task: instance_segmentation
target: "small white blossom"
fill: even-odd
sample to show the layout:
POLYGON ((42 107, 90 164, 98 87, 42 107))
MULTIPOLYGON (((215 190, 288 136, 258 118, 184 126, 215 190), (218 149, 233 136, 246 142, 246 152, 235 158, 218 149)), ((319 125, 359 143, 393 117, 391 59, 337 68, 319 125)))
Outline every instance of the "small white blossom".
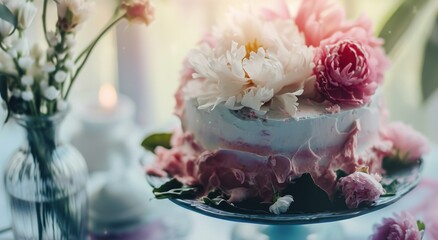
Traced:
POLYGON ((6 21, 2 19, 0 19, 0 39, 2 39, 8 37, 12 31, 14 27, 13 26, 13 25, 6 21))
POLYGON ((72 34, 67 34, 65 37, 65 43, 67 48, 71 48, 74 47, 75 43, 76 43, 75 38, 76 37, 72 34))
POLYGON ((36 16, 37 10, 33 2, 24 2, 20 7, 18 10, 17 19, 18 17, 18 28, 23 29, 27 29, 31 24, 35 16, 36 16))
POLYGON ((44 91, 44 97, 49 100, 51 101, 57 99, 60 94, 60 91, 55 88, 54 86, 51 86, 47 88, 44 91))
POLYGON ((57 102, 57 109, 58 111, 62 111, 66 109, 67 107, 67 102, 62 99, 58 99, 57 102))
POLYGON ((49 62, 47 63, 43 66, 43 71, 47 73, 50 73, 55 71, 56 69, 55 65, 53 63, 49 62))
POLYGON ((21 97, 21 90, 19 89, 13 89, 12 94, 13 96, 17 98, 21 97))
POLYGON ((22 92, 21 95, 22 99, 25 101, 30 101, 34 99, 34 95, 32 91, 30 89, 26 89, 28 90, 22 92))
POLYGON ((287 211, 294 200, 292 196, 291 195, 287 195, 277 199, 277 200, 274 204, 269 207, 269 211, 274 214, 277 215, 287 212, 287 211))
POLYGON ((31 56, 35 59, 38 59, 42 57, 44 53, 40 46, 38 44, 34 44, 31 49, 30 56, 31 56))
POLYGON ((34 82, 34 77, 30 75, 24 75, 23 77, 22 75, 21 82, 24 86, 31 86, 34 82))
POLYGON ((67 53, 65 52, 59 53, 58 51, 57 56, 57 58, 61 60, 63 60, 67 55, 67 53))
POLYGON ((13 58, 17 58, 18 57, 18 53, 15 49, 11 48, 9 49, 8 49, 7 53, 13 58))
POLYGON ((47 52, 46 50, 47 56, 48 58, 52 58, 55 54, 55 49, 52 47, 47 48, 47 52))
POLYGON ((76 66, 73 60, 71 59, 69 59, 65 61, 64 65, 67 69, 70 72, 74 72, 76 68, 76 66))
POLYGON ((57 71, 54 77, 55 81, 59 83, 60 83, 64 82, 67 78, 68 74, 64 71, 61 70, 57 71))
POLYGON ((28 37, 27 37, 23 35, 17 39, 12 43, 12 48, 10 49, 14 49, 20 56, 25 56, 29 55, 30 51, 28 40, 28 37))
POLYGON ((46 78, 44 81, 43 79, 40 83, 40 87, 43 91, 47 89, 49 84, 48 85, 48 81, 46 78))
POLYGON ((19 66, 23 69, 26 70, 30 69, 34 63, 34 59, 33 58, 29 56, 24 56, 26 57, 21 57, 18 61, 19 66))
POLYGON ((48 41, 50 46, 54 47, 55 46, 59 44, 60 42, 61 44, 61 35, 58 33, 52 32, 54 31, 49 31, 47 34, 48 41))

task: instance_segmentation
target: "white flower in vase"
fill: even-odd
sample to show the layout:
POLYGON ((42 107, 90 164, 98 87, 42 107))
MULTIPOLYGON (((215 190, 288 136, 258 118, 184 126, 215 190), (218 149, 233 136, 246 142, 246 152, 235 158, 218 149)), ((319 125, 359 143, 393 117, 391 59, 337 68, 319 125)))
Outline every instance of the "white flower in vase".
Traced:
POLYGON ((47 100, 51 101, 55 100, 59 97, 60 93, 60 91, 53 86, 51 86, 47 87, 44 91, 44 96, 47 100))
POLYGON ((28 28, 31 24, 36 15, 37 11, 37 9, 34 4, 33 2, 23 2, 20 7, 19 5, 17 17, 18 19, 18 28, 23 30, 28 28))
POLYGON ((89 1, 85 0, 58 0, 57 3, 58 21, 57 25, 58 29, 62 32, 71 33, 81 25, 87 18, 91 10, 92 5, 89 1))
POLYGON ((0 19, 0 39, 3 39, 9 36, 13 30, 14 28, 14 26, 10 23, 2 19, 0 19))

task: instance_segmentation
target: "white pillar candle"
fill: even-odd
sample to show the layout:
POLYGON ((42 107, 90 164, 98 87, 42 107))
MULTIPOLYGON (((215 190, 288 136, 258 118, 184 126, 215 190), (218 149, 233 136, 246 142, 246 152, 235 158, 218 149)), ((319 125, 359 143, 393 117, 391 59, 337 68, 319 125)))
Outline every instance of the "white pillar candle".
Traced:
MULTIPOLYGON (((109 169, 113 161, 119 160, 126 161, 133 159, 132 150, 135 144, 130 141, 135 140, 135 136, 131 135, 134 139, 130 138, 130 133, 134 132, 134 116, 135 112, 134 103, 126 96, 122 95, 118 95, 112 85, 103 85, 98 95, 94 94, 86 94, 79 96, 73 107, 73 112, 80 124, 80 129, 76 135, 72 137, 72 144, 76 146, 86 159, 90 172, 99 171, 104 171, 109 169)), ((126 164, 131 164, 127 161, 126 164)))

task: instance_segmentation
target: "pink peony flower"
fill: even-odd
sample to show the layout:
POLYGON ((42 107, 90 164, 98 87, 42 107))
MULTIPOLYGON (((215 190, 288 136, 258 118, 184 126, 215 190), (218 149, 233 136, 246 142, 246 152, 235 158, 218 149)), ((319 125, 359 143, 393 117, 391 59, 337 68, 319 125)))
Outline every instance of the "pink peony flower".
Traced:
POLYGON ((395 214, 393 218, 384 218, 382 224, 374 226, 374 234, 368 239, 373 240, 382 240, 386 239, 391 240, 422 240, 422 234, 418 228, 416 220, 413 216, 406 212, 402 212, 401 214, 395 214))
POLYGON ((322 46, 316 56, 316 66, 314 70, 316 77, 316 88, 321 97, 335 104, 344 105, 359 106, 367 103, 371 101, 371 97, 375 92, 378 86, 372 75, 373 70, 369 64, 368 54, 359 42, 347 40, 337 41, 335 44, 322 46))
POLYGON ((384 126, 381 132, 383 138, 392 142, 395 153, 402 157, 406 156, 406 160, 411 161, 417 161, 429 150, 428 141, 423 135, 416 131, 411 127, 401 122, 395 122, 384 126))
POLYGON ((353 23, 346 23, 342 26, 340 30, 328 38, 322 41, 320 47, 323 48, 328 45, 333 45, 341 41, 345 40, 349 40, 354 41, 360 44, 363 48, 366 53, 367 61, 370 70, 368 78, 371 80, 380 84, 383 82, 383 78, 385 70, 389 67, 389 62, 382 47, 383 43, 383 40, 375 37, 373 33, 372 23, 370 19, 366 16, 362 16, 353 23))
POLYGON ((188 185, 198 184, 198 181, 196 177, 196 165, 195 163, 202 152, 202 148, 195 142, 192 134, 187 132, 184 133, 180 130, 174 132, 171 141, 172 149, 167 149, 163 147, 157 147, 155 150, 156 157, 154 165, 150 168, 146 170, 148 174, 159 176, 165 176, 169 175, 176 178, 181 182, 188 185))
POLYGON ((144 25, 149 25, 154 19, 154 9, 149 0, 122 0, 121 3, 121 9, 125 10, 126 12, 126 16, 124 17, 130 21, 136 21, 146 24, 144 25))
POLYGON ((340 179, 337 185, 337 187, 341 190, 342 194, 345 198, 346 204, 349 209, 354 209, 358 207, 362 203, 370 204, 378 199, 379 199, 380 195, 385 193, 385 192, 381 184, 376 180, 375 176, 362 172, 356 172, 340 179))
POLYGON ((328 38, 337 32, 341 30, 341 26, 343 26, 345 19, 345 12, 343 8, 338 4, 332 1, 324 0, 303 0, 297 14, 295 21, 299 29, 304 35, 306 40, 306 44, 311 46, 318 47, 321 41, 328 38))

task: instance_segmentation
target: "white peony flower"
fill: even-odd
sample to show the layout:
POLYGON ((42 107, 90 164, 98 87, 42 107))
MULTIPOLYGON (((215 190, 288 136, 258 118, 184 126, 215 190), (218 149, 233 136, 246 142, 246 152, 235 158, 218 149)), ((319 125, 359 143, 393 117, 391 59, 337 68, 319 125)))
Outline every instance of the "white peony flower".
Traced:
POLYGON ((294 116, 298 109, 298 97, 296 96, 300 96, 304 91, 302 90, 298 90, 298 91, 291 93, 286 93, 279 95, 275 96, 270 105, 271 109, 274 109, 289 115, 294 116))
POLYGON ((64 71, 60 70, 59 71, 58 70, 54 76, 55 81, 59 83, 60 83, 64 82, 67 78, 68 74, 64 71))
POLYGON ((246 90, 245 91, 244 95, 241 101, 241 103, 243 106, 251 108, 255 110, 260 111, 261 107, 267 102, 271 100, 274 95, 274 91, 275 90, 262 87, 260 88, 250 88, 246 90))
POLYGON ((206 44, 189 54, 188 60, 194 71, 192 78, 196 81, 185 91, 189 97, 197 98, 199 109, 212 109, 219 104, 223 103, 227 108, 236 109, 247 107, 263 113, 273 109, 280 110, 284 113, 293 116, 298 108, 297 96, 301 95, 305 84, 312 75, 313 71, 313 49, 306 46, 304 38, 291 20, 262 21, 252 12, 240 13, 233 11, 229 20, 225 25, 215 29, 214 36, 216 44, 214 48, 206 44), (194 89, 203 89, 195 92, 194 89))
POLYGON ((6 21, 2 19, 0 19, 0 39, 2 39, 8 37, 11 33, 14 27, 13 26, 13 25, 6 21))
POLYGON ((294 200, 292 196, 291 195, 287 195, 277 199, 275 203, 269 207, 269 211, 274 214, 277 215, 287 212, 287 211, 294 200))
POLYGON ((49 86, 51 87, 47 87, 44 91, 44 97, 49 100, 51 101, 57 99, 60 94, 60 91, 53 86, 49 86))
POLYGON ((18 20, 18 28, 23 30, 28 28, 31 24, 37 12, 37 8, 36 8, 34 3, 32 2, 24 2, 19 7, 17 16, 18 20))
POLYGON ((31 75, 24 75, 23 77, 22 75, 21 81, 22 85, 27 86, 31 86, 34 82, 34 77, 31 75))
POLYGON ((32 91, 29 89, 26 90, 22 92, 21 93, 21 98, 25 101, 32 101, 34 99, 34 95, 32 91))

